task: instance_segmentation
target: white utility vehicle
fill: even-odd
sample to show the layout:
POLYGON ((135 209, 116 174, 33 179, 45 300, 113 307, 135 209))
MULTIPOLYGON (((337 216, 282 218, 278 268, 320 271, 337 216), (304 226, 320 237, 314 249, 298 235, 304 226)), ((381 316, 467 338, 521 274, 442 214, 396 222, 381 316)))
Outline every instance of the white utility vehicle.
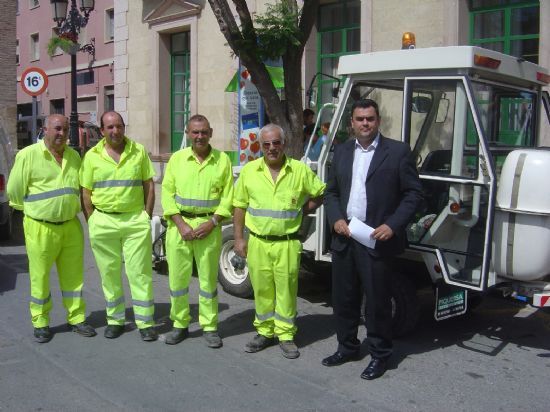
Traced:
MULTIPOLYGON (((407 142, 411 148, 423 186, 425 203, 408 229, 409 248, 396 262, 396 276, 393 289, 394 317, 394 332, 399 335, 412 329, 417 319, 416 286, 427 280, 434 285, 436 320, 466 313, 468 300, 492 288, 499 288, 506 294, 538 307, 550 305, 550 149, 538 147, 541 128, 549 128, 548 94, 542 90, 550 78, 546 69, 521 59, 478 47, 460 46, 378 52, 341 57, 338 74, 348 76, 332 119, 328 140, 317 163, 308 162, 322 180, 326 182, 331 163, 331 147, 349 138, 350 106, 358 99, 371 98, 379 103, 382 118, 381 129, 384 135, 407 142)), ((320 262, 330 262, 330 230, 327 225, 324 211, 323 207, 304 219, 303 234, 304 253, 320 262)), ((231 264, 233 239, 231 226, 225 226, 219 272, 220 281, 226 291, 239 296, 249 296, 251 292, 247 269, 237 269, 231 264)))

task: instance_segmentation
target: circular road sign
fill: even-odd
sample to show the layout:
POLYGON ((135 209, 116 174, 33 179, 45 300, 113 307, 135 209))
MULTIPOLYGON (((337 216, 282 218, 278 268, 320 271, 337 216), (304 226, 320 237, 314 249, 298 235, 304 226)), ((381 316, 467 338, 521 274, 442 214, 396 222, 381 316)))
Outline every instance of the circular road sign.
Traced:
POLYGON ((37 96, 43 93, 46 89, 48 85, 48 78, 45 72, 41 69, 37 67, 28 67, 23 73, 21 77, 21 84, 23 91, 32 96, 37 96))

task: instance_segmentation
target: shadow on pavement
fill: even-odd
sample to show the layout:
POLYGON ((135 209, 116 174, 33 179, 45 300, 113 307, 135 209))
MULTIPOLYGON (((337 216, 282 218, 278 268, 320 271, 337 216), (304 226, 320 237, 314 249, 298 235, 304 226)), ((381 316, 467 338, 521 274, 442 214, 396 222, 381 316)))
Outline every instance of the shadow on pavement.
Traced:
POLYGON ((28 260, 26 255, 22 254, 15 255, 0 255, 0 295, 8 291, 16 289, 17 275, 23 273, 28 273, 28 260))

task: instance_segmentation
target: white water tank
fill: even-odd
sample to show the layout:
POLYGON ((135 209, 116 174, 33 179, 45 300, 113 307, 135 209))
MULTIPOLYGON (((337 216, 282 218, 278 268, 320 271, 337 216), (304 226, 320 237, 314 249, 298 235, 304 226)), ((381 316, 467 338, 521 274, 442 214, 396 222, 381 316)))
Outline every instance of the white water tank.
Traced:
POLYGON ((493 262, 495 271, 499 276, 522 281, 530 281, 539 279, 550 273, 550 150, 538 149, 522 149, 511 152, 507 157, 503 165, 498 186, 496 202, 496 209, 493 236, 493 262))

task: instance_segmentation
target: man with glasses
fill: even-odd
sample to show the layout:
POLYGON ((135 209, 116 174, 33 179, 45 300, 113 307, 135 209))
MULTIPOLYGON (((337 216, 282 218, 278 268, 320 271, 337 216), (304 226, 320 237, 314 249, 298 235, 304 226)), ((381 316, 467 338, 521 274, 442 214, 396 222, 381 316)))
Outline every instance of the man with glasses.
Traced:
POLYGON ((256 311, 254 325, 258 333, 246 346, 245 351, 251 353, 260 351, 274 344, 277 337, 284 357, 291 359, 299 357, 299 352, 294 340, 297 329, 295 324, 297 299, 298 276, 302 246, 298 233, 304 215, 316 209, 322 203, 322 196, 325 186, 306 164, 285 156, 285 133, 280 126, 270 123, 260 130, 259 134, 263 152, 263 157, 253 161, 244 166, 237 182, 233 204, 234 208, 235 253, 243 258, 247 256, 250 278, 253 286, 256 311), (250 235, 247 243, 244 237, 244 229, 245 225, 250 235))
POLYGON ((162 203, 164 214, 168 222, 166 244, 171 302, 170 318, 173 322, 173 329, 166 337, 165 343, 173 345, 183 341, 188 335, 188 326, 191 320, 188 297, 189 285, 193 269, 193 259, 196 263, 199 282, 199 321, 206 344, 209 348, 221 348, 222 340, 217 331, 218 315, 217 282, 218 262, 221 249, 221 220, 231 216, 233 189, 232 165, 228 155, 213 148, 209 143, 212 136, 212 129, 206 117, 198 114, 189 119, 186 130, 187 137, 191 142, 191 147, 180 150, 173 154, 168 163, 162 185, 162 203))

